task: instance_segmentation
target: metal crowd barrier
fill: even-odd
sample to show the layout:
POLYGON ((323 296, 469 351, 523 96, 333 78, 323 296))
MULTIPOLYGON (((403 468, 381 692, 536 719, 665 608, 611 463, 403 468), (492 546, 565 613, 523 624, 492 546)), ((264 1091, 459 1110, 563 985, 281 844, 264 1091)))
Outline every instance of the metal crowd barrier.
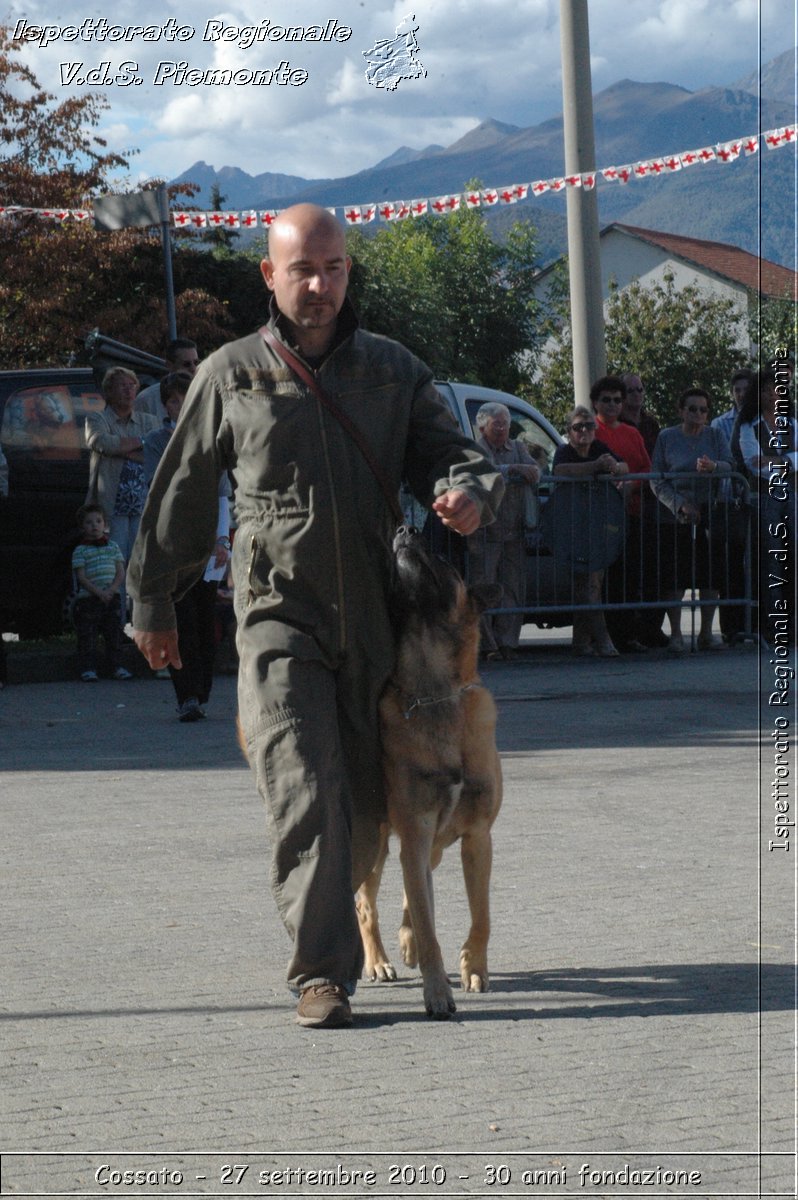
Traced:
MULTIPOLYGON (((717 476, 697 473, 669 472, 625 475, 620 488, 618 477, 599 477, 590 481, 544 475, 539 482, 540 512, 538 527, 524 532, 525 593, 519 606, 491 609, 489 613, 524 613, 525 620, 544 625, 569 625, 574 611, 662 610, 679 605, 694 612, 703 606, 734 607, 743 609, 740 636, 750 638, 752 626, 752 579, 757 578, 751 553, 756 544, 756 514, 747 480, 740 474, 717 476), (689 536, 675 534, 673 516, 651 491, 651 480, 693 481, 712 493, 700 523, 677 522, 689 528, 689 536), (585 576, 603 571, 599 602, 586 602, 585 576), (639 482, 638 499, 629 506, 623 496, 632 482, 639 482), (705 590, 718 591, 718 598, 701 596, 701 581, 705 590)), ((455 538, 432 529, 433 546, 448 557, 467 575, 481 575, 455 538)))

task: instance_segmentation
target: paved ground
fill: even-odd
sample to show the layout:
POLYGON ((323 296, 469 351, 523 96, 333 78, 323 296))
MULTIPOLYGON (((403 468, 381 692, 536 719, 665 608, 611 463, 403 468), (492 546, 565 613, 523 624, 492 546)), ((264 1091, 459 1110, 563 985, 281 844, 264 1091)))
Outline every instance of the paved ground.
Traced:
MULTIPOLYGON (((2 1024, 3 1194, 344 1195, 794 1195, 794 851, 769 850, 776 824, 770 793, 774 713, 793 722, 793 709, 758 703, 772 691, 772 664, 751 647, 671 661, 657 654, 609 661, 572 660, 556 637, 534 642, 522 662, 492 667, 484 673, 499 702, 506 802, 496 827, 490 993, 458 997, 456 1020, 433 1024, 422 1013, 419 980, 405 968, 395 985, 361 984, 351 1032, 298 1029, 283 981, 288 946, 267 890, 266 840, 260 803, 233 741, 234 679, 218 678, 207 723, 190 727, 175 722, 170 684, 142 678, 127 684, 46 683, 9 687, 0 697, 5 866, 2 1024)), ((454 972, 467 921, 457 855, 451 852, 436 877, 438 926, 445 957, 454 972)), ((392 945, 401 892, 395 854, 384 886, 383 915, 392 945)))

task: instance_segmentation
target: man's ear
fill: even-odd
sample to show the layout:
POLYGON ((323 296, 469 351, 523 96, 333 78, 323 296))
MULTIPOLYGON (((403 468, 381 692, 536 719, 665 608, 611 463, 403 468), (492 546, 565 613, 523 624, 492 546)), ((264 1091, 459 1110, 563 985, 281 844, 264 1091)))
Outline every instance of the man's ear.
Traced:
POLYGON ((268 289, 273 291, 273 272, 274 270, 272 262, 268 259, 263 259, 260 264, 261 273, 268 289))

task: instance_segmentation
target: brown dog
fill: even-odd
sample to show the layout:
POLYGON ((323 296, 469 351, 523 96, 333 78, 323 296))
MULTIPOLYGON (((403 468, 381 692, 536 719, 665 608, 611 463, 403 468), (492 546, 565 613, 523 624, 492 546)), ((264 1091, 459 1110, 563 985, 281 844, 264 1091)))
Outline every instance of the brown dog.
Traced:
POLYGON ((421 966, 426 1012, 436 1019, 447 1019, 456 1008, 434 927, 432 873, 447 846, 460 838, 462 864, 472 923, 460 955, 460 975, 464 991, 488 990, 489 887, 492 857, 491 828, 501 804, 501 770, 495 742, 496 709, 491 694, 481 685, 477 671, 480 614, 492 599, 492 590, 467 588, 451 564, 430 555, 417 531, 403 528, 394 537, 395 581, 392 598, 398 639, 396 668, 379 704, 389 825, 384 826, 378 862, 359 890, 357 903, 365 954, 364 975, 372 980, 397 978, 380 939, 376 900, 391 830, 398 834, 405 892, 403 917, 399 935, 402 958, 406 966, 421 966))

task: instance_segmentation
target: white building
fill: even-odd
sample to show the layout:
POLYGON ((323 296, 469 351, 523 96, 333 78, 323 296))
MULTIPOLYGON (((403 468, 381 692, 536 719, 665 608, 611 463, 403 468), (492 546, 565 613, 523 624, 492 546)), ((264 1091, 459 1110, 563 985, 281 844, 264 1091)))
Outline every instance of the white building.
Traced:
MULTIPOLYGON (((603 297, 606 304, 612 279, 622 291, 637 279, 643 287, 664 284, 666 276, 672 276, 676 290, 695 284, 718 298, 733 300, 740 312, 740 346, 748 350, 748 311, 751 296, 798 299, 798 273, 731 245, 615 223, 604 228, 600 234, 600 251, 603 297)), ((541 272, 536 281, 536 292, 539 300, 544 301, 558 260, 541 272)))

